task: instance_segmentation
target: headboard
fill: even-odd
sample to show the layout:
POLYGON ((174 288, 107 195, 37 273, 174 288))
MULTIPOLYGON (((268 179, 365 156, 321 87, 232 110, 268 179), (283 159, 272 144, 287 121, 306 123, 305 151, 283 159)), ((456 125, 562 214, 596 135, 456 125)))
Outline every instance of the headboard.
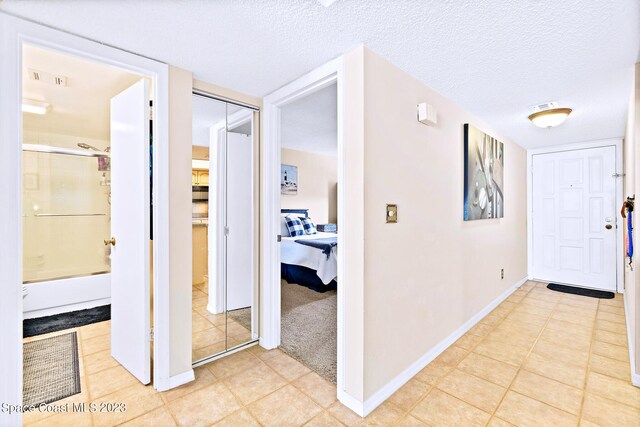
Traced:
POLYGON ((281 215, 283 216, 290 215, 296 217, 301 217, 308 218, 308 209, 281 209, 281 215))

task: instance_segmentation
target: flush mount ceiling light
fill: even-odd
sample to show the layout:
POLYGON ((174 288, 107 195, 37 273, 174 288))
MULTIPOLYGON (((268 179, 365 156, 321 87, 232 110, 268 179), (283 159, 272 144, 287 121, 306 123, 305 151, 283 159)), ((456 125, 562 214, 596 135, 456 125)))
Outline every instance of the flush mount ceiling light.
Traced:
POLYGON ((560 108, 558 102, 550 102, 538 105, 533 107, 534 112, 527 117, 535 126, 542 128, 549 128, 557 126, 563 123, 572 111, 572 108, 560 108))
POLYGON ((26 99, 24 99, 22 103, 22 111, 24 112, 37 114, 42 115, 46 114, 50 106, 49 104, 43 102, 26 99))

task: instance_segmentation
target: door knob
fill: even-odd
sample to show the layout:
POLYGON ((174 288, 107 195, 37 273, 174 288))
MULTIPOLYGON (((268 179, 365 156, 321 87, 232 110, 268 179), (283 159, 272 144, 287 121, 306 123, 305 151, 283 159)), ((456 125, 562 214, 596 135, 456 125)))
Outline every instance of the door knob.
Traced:
POLYGON ((609 230, 610 229, 612 229, 612 225, 611 224, 607 224, 606 223, 605 228, 609 230))
POLYGON ((115 237, 113 237, 109 240, 104 240, 104 244, 107 246, 110 245, 114 246, 116 245, 116 241, 115 237))

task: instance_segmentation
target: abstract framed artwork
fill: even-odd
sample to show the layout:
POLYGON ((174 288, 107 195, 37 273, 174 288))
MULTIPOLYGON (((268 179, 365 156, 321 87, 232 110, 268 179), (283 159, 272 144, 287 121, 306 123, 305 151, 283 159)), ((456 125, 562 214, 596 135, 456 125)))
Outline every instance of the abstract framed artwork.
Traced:
POLYGON ((504 144, 469 124, 464 124, 464 221, 483 219, 500 218, 504 217, 504 144))
POLYGON ((298 190, 298 179, 297 166, 281 164, 281 194, 288 195, 296 195, 298 190))

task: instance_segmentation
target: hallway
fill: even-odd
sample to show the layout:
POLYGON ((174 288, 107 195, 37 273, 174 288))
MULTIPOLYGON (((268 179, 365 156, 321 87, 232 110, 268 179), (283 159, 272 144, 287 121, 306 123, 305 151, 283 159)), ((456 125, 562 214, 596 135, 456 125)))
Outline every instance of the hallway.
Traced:
POLYGON ((640 390, 630 384, 628 351, 622 295, 610 300, 600 300, 549 291, 542 283, 527 282, 364 420, 336 401, 336 387, 279 350, 266 351, 256 346, 196 369, 196 381, 163 394, 141 385, 109 356, 109 333, 108 322, 78 328, 80 339, 82 393, 59 402, 125 402, 128 411, 117 414, 25 414, 25 425, 111 426, 120 424, 165 426, 250 425, 278 426, 287 425, 428 425, 432 426, 455 425, 540 425, 569 426, 575 425, 634 426, 640 418, 640 390))

